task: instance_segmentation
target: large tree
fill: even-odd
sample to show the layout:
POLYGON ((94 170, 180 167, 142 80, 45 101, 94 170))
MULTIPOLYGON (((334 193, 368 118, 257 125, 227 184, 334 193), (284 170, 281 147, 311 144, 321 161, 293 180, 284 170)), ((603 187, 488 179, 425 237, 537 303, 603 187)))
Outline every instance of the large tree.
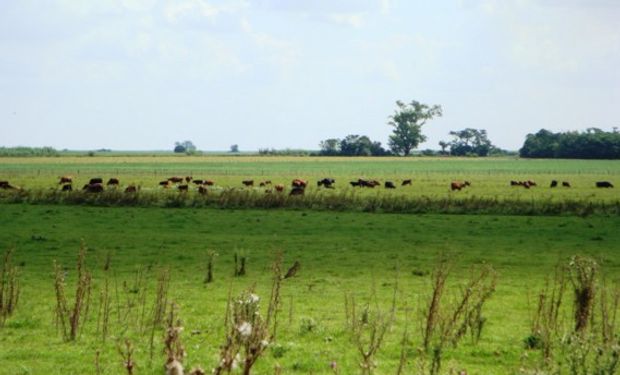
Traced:
POLYGON ((421 132, 422 126, 429 120, 433 118, 442 116, 442 110, 441 106, 437 105, 430 106, 414 100, 407 104, 397 100, 397 108, 395 112, 390 118, 388 124, 394 128, 393 133, 389 138, 389 147, 394 153, 408 156, 420 143, 425 141, 426 137, 421 132))

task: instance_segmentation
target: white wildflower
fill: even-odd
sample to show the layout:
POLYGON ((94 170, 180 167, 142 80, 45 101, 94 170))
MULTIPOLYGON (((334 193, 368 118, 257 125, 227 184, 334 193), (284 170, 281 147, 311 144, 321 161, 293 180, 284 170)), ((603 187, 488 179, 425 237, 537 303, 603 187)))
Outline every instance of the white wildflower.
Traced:
POLYGON ((238 331, 242 337, 248 337, 251 335, 252 331, 252 326, 250 323, 246 322, 242 322, 237 328, 238 331))
POLYGON ((260 299, 261 298, 257 295, 253 293, 249 295, 247 302, 249 304, 254 303, 258 303, 260 299))

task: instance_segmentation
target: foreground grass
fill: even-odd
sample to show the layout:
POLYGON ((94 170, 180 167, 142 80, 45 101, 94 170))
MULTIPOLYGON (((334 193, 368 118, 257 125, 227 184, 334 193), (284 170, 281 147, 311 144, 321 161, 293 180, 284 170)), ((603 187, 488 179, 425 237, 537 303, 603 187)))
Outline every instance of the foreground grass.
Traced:
MULTIPOLYGON (((158 268, 170 267, 172 275, 171 298, 179 304, 189 365, 201 364, 208 370, 217 363, 218 347, 224 341, 223 321, 229 287, 235 294, 253 285, 264 299, 269 296, 270 264, 277 250, 283 252, 287 265, 298 259, 302 266, 298 276, 284 283, 279 342, 258 363, 256 374, 271 373, 274 363, 281 363, 285 374, 329 374, 329 363, 336 360, 345 373, 357 373, 358 356, 345 328, 343 294, 352 291, 361 302, 367 299, 374 287, 381 305, 388 305, 396 275, 396 265, 400 269, 397 320, 379 356, 378 374, 394 373, 398 362, 406 307, 412 309, 409 374, 413 369, 420 338, 418 313, 429 291, 429 276, 439 252, 449 253, 455 265, 454 282, 463 279, 472 265, 489 263, 499 272, 499 287, 485 312, 488 322, 479 345, 468 343, 447 353, 446 370, 466 368, 470 374, 508 374, 519 367, 524 350, 522 340, 528 333, 536 292, 557 261, 577 253, 594 256, 603 265, 607 278, 618 281, 620 273, 619 217, 548 217, 404 215, 343 212, 241 210, 80 207, 12 204, 0 206, 0 250, 15 246, 15 262, 21 265, 22 294, 17 312, 0 331, 0 374, 40 374, 94 373, 95 352, 101 351, 102 373, 119 374, 122 369, 116 347, 122 337, 129 337, 136 345, 137 374, 162 374, 161 331, 156 334, 157 349, 151 363, 147 338, 113 311, 111 336, 104 344, 96 331, 96 314, 92 312, 78 343, 63 343, 53 324, 54 291, 52 281, 52 263, 54 259, 67 268, 69 278, 75 277, 73 267, 81 239, 89 246, 88 263, 93 272, 96 292, 102 284, 102 264, 110 251, 121 305, 129 298, 122 284, 132 285, 137 268, 143 266, 148 276, 151 297, 158 268), (248 259, 248 276, 233 279, 233 253, 244 253, 248 259), (215 283, 204 286, 207 251, 216 249, 215 283), (308 330, 309 318, 317 325, 308 330)), ((98 304, 98 296, 93 297, 93 312, 98 304)))

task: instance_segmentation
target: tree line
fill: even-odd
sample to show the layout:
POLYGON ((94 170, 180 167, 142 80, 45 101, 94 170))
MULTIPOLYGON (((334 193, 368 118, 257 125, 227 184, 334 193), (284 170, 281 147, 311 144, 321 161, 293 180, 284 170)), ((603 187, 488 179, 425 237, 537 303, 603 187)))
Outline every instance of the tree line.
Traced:
POLYGON ((610 133, 597 128, 590 128, 582 132, 573 131, 556 133, 543 129, 534 134, 528 134, 523 146, 519 151, 520 156, 526 158, 564 158, 587 159, 620 159, 620 133, 616 127, 610 133))

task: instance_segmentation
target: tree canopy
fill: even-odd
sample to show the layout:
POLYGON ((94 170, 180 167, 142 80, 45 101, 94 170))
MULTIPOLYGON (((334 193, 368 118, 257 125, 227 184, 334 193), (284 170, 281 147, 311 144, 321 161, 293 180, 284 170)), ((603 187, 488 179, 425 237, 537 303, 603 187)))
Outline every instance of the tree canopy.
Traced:
POLYGON ((193 143, 192 141, 186 140, 187 141, 179 142, 175 142, 174 152, 177 153, 186 153, 191 154, 196 152, 196 147, 193 143))
POLYGON ((424 124, 429 120, 433 118, 442 116, 442 110, 441 106, 437 105, 430 106, 414 100, 409 104, 399 101, 396 102, 398 108, 390 118, 388 125, 393 127, 393 133, 389 138, 388 144, 393 153, 406 156, 410 155, 411 151, 416 148, 420 143, 425 141, 426 137, 422 134, 421 129, 424 124))
MULTIPOLYGON (((454 137, 452 141, 447 144, 450 148, 450 154, 457 156, 475 155, 480 156, 487 156, 494 148, 491 142, 488 138, 486 130, 480 129, 466 128, 466 129, 455 131, 450 131, 450 135, 454 137)), ((440 141, 440 146, 443 147, 440 141)))

